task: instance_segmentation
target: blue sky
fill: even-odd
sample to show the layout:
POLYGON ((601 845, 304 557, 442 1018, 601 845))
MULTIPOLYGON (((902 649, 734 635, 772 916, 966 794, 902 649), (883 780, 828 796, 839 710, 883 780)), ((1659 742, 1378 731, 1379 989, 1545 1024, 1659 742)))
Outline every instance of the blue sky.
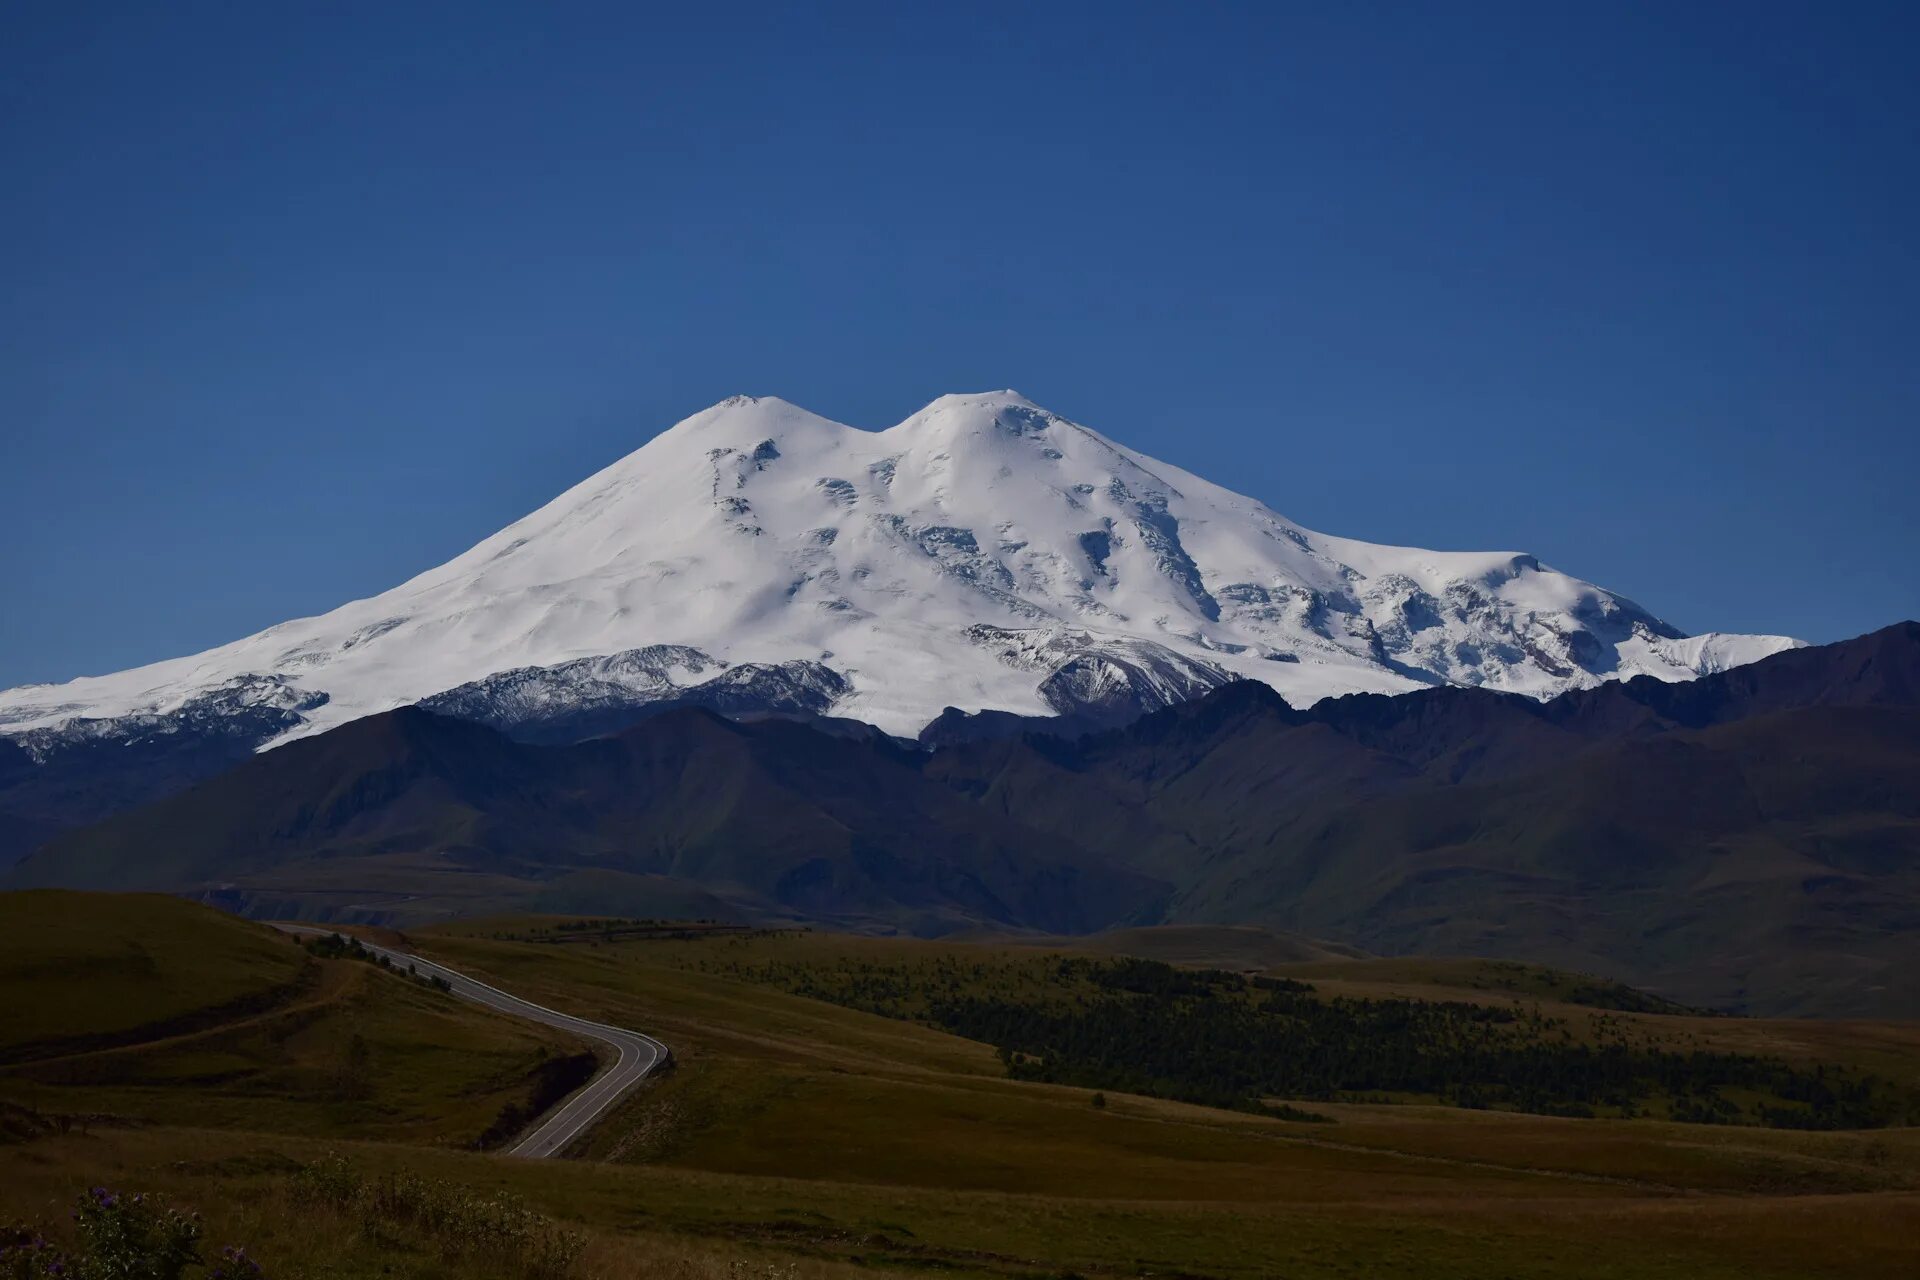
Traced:
POLYGON ((1827 641, 1920 613, 1920 76, 1920 11, 1910 5, 955 5, 693 6, 44 4, 13 8, 0 54, 0 489, 10 529, 0 567, 0 685, 110 670, 198 649, 386 587, 459 551, 694 410, 732 393, 776 394, 857 426, 885 427, 941 392, 1005 386, 1331 533, 1445 548, 1520 549, 1627 594, 1686 629, 1781 631, 1827 641))

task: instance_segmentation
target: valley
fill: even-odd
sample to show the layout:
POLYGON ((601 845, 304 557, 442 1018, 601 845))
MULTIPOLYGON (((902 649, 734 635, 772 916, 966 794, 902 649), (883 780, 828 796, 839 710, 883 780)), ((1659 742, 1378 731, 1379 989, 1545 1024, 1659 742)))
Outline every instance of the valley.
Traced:
MULTIPOLYGON (((674 1049, 675 1067, 636 1092, 561 1161, 502 1160, 474 1150, 480 1133, 538 1063, 579 1050, 534 1024, 498 1017, 360 960, 324 961, 272 931, 166 898, 11 892, 0 906, 71 939, 68 966, 146 970, 151 991, 181 990, 246 953, 249 984, 208 991, 217 1022, 182 1036, 168 1033, 196 1006, 176 1001, 166 1023, 115 1027, 116 1046, 73 1055, 74 1022, 50 1024, 0 1070, 8 1136, 0 1148, 0 1217, 43 1214, 102 1177, 203 1209, 214 1234, 245 1241, 273 1275, 320 1276, 381 1260, 403 1274, 534 1275, 526 1256, 468 1257, 424 1229, 314 1209, 307 1187, 335 1154, 366 1177, 409 1176, 465 1194, 509 1193, 583 1244, 568 1274, 622 1274, 622 1266, 714 1277, 740 1266, 825 1276, 943 1271, 994 1278, 1037 1273, 1344 1276, 1404 1268, 1435 1276, 1839 1276, 1892 1274, 1913 1261, 1908 1219, 1920 1204, 1920 1149, 1911 1126, 1818 1132, 1741 1123, 1676 1123, 1645 1104, 1636 1117, 1579 1119, 1443 1105, 1419 1097, 1294 1099, 1309 1121, 1275 1108, 1215 1107, 1104 1086, 1019 1077, 993 1046, 937 1030, 913 1007, 864 1012, 899 974, 947 973, 955 994, 1008 997, 1024 990, 1076 1006, 1098 986, 1054 981, 1062 965, 1086 975, 1129 963, 1163 981, 1155 953, 1299 952, 1303 944, 1231 930, 1138 930, 1115 941, 1141 960, 1115 961, 1111 943, 922 941, 787 931, 665 930, 565 917, 505 917, 367 937, 413 950, 550 1008, 655 1034, 674 1049), (362 1092, 343 1098, 339 1050, 357 1034, 368 1048, 362 1092), (106 1063, 130 1052, 144 1058, 137 1081, 106 1063), (283 1001, 256 1013, 234 1004, 246 997, 283 1001), (312 966, 314 987, 282 991, 312 966)), ((1894 1089, 1920 1088, 1920 1032, 1911 1024, 1704 1017, 1554 971, 1487 961, 1380 960, 1321 953, 1254 967, 1266 981, 1312 984, 1311 998, 1467 1005, 1541 1017, 1542 1044, 1615 1036, 1780 1061, 1798 1070, 1872 1074, 1894 1089)), ((0 970, 7 1000, 44 976, 14 950, 0 970)), ((1219 985, 1201 970, 1175 969, 1176 981, 1219 985)))

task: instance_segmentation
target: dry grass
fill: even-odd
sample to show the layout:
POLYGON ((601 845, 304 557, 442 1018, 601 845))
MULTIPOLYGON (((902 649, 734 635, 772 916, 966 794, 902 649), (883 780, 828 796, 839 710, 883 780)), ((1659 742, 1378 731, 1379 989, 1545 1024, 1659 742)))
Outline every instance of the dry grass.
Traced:
MULTIPOLYGON (((395 1075, 355 1128, 330 1125, 326 1103, 286 1093, 271 1105, 168 1067, 183 1047, 159 1050, 130 1078, 57 1086, 70 1098, 146 1104, 151 1127, 44 1136, 0 1148, 0 1217, 60 1215, 77 1187, 96 1182, 156 1191, 207 1213, 210 1240, 247 1243, 277 1278, 488 1275, 416 1233, 298 1204, 291 1170, 339 1148, 363 1166, 516 1197, 587 1238, 572 1275, 777 1280, 946 1272, 982 1276, 1365 1277, 1877 1277, 1920 1273, 1920 1131, 1809 1133, 1493 1114, 1424 1106, 1326 1106, 1338 1123, 1310 1126, 1113 1093, 1097 1111, 1085 1090, 1009 1082, 988 1047, 698 970, 699 959, 758 948, 783 958, 937 956, 963 944, 796 936, 558 947, 495 941, 471 931, 414 937, 427 951, 545 1004, 649 1030, 675 1046, 678 1069, 640 1091, 590 1138, 586 1159, 535 1163, 428 1146, 453 1129, 482 1070, 443 1090, 424 1081, 458 1072, 436 1053, 483 1055, 500 1030, 492 1021, 436 1023, 430 1003, 396 1003, 358 1023, 392 1039, 395 1075), (401 1141, 343 1141, 347 1131, 401 1141)), ((1796 1041, 1813 1055, 1897 1055, 1912 1029, 1891 1024, 1754 1024, 1701 1018, 1695 1035, 1796 1041)), ((327 1042, 239 1030, 239 1046, 210 1038, 223 1054, 278 1043, 297 1063, 327 1042)), ((414 1001, 430 994, 361 966, 331 982, 385 983, 414 1001)))
MULTIPOLYGON (((1425 1276, 1714 1277, 1888 1276, 1911 1272, 1916 1194, 1716 1195, 1633 1192, 1502 1195, 1493 1181, 1381 1186, 1362 1171, 1273 1170, 1274 1182, 1327 1181, 1318 1191, 1288 1185, 1266 1199, 1145 1201, 982 1190, 947 1190, 717 1174, 676 1168, 533 1162, 394 1146, 350 1144, 346 1149, 369 1170, 404 1170, 487 1194, 505 1190, 588 1235, 577 1277, 667 1274, 704 1276, 798 1264, 804 1276, 937 1269, 995 1278, 1055 1274, 1134 1275, 1144 1271, 1227 1277, 1425 1276)), ((491 1275, 472 1259, 451 1261, 432 1239, 305 1207, 290 1193, 292 1163, 318 1158, 335 1145, 214 1131, 152 1130, 52 1139, 0 1151, 0 1214, 64 1209, 73 1187, 93 1178, 150 1190, 207 1213, 209 1240, 245 1242, 276 1277, 491 1275)))

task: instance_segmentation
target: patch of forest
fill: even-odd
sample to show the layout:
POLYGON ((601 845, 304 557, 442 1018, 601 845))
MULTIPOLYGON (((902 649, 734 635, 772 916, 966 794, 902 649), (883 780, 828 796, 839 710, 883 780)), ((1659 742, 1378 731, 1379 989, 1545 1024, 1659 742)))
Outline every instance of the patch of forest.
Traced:
POLYGON ((1797 1066, 1780 1059, 1711 1049, 1648 1029, 1648 1020, 1598 1014, 1580 1037, 1566 1020, 1518 1004, 1324 996, 1307 983, 1221 971, 1184 969, 1148 960, 1044 956, 973 961, 952 957, 897 963, 847 957, 797 963, 773 959, 703 959, 700 968, 885 1016, 910 1020, 995 1046, 1011 1077, 1162 1097, 1240 1110, 1274 1110, 1278 1099, 1333 1101, 1424 1101, 1553 1115, 1637 1117, 1810 1129, 1869 1128, 1920 1121, 1920 1097, 1872 1075, 1837 1066, 1797 1066))
POLYGON ((513 941, 549 944, 580 944, 593 945, 646 940, 699 940, 711 938, 748 936, 756 932, 748 926, 711 920, 679 920, 643 918, 593 917, 510 929, 493 929, 485 935, 496 941, 513 941))

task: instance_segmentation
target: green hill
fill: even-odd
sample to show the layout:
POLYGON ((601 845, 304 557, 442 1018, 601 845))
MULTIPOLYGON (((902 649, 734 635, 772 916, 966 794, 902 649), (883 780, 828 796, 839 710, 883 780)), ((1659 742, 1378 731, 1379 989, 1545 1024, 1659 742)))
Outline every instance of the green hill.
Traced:
POLYGON ((288 936, 183 900, 160 896, 31 891, 0 894, 0 1097, 43 1114, 109 1116, 122 1122, 192 1124, 282 1132, 393 1137, 471 1145, 506 1106, 526 1097, 543 1062, 583 1047, 544 1028, 492 1013, 361 962, 318 959, 288 936))
POLYGON ((107 895, 45 890, 0 894, 0 1003, 8 1014, 0 1023, 0 1061, 14 1061, 149 1039, 211 1024, 284 1001, 311 976, 304 956, 271 931, 181 899, 155 894, 107 895))

